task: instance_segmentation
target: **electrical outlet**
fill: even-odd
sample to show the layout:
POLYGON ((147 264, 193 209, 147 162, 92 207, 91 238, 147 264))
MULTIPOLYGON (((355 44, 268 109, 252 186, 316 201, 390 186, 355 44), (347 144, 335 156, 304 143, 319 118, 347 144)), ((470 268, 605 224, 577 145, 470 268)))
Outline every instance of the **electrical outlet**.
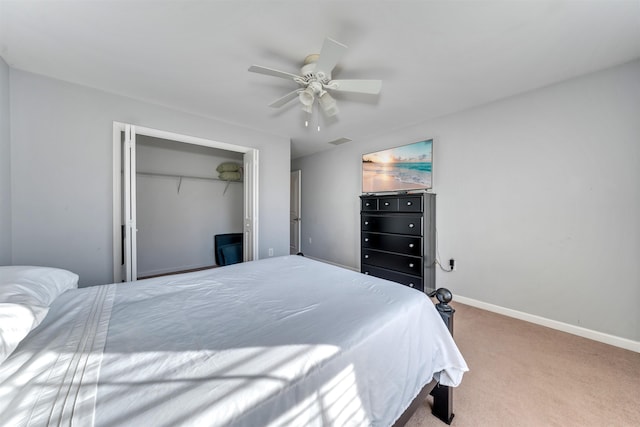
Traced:
POLYGON ((273 248, 269 248, 268 251, 268 256, 270 256, 270 257, 274 255, 274 250, 273 248))

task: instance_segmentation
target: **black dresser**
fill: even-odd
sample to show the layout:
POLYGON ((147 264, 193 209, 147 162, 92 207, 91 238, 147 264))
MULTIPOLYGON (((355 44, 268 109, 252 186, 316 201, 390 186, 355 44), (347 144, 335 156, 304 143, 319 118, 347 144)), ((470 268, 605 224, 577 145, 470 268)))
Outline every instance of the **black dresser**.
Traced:
POLYGON ((400 283, 426 292, 435 291, 435 194, 427 193, 417 193, 413 194, 389 195, 361 195, 361 272, 400 283))

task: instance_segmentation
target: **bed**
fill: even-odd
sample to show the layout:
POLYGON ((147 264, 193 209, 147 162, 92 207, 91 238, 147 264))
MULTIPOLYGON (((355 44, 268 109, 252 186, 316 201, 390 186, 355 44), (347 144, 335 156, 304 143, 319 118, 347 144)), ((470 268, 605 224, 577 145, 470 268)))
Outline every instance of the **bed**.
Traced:
POLYGON ((116 284, 77 288, 77 276, 65 270, 29 267, 0 267, 0 333, 4 334, 0 356, 0 425, 77 425, 82 426, 267 425, 342 426, 346 425, 389 426, 398 420, 418 395, 436 382, 444 386, 457 386, 468 367, 429 297, 413 289, 300 256, 282 256, 203 271, 116 284))

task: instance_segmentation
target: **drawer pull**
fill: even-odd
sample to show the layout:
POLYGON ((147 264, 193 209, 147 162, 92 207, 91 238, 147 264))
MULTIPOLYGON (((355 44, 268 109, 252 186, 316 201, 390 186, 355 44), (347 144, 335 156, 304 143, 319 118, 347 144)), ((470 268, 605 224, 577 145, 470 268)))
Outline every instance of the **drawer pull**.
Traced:
POLYGON ((384 204, 385 206, 389 206, 391 204, 389 202, 385 202, 384 204))
POLYGON ((369 275, 369 272, 367 271, 364 272, 365 275, 369 275))
POLYGON ((409 285, 408 286, 412 288, 414 288, 414 284, 413 283, 409 283, 409 285))
POLYGON ((368 225, 369 223, 370 222, 366 221, 365 220, 364 225, 368 225))
POLYGON ((412 268, 414 267, 414 264, 413 263, 409 263, 409 267, 412 268))
POLYGON ((407 226, 410 228, 414 228, 414 224, 412 223, 411 223, 407 226))
POLYGON ((368 202, 364 204, 366 205, 365 206, 369 207, 370 205, 370 203, 368 202))
POLYGON ((367 254, 363 256, 365 257, 363 258, 368 259, 369 257, 369 255, 367 254))
POLYGON ((413 242, 412 244, 411 242, 409 245, 409 248, 413 248, 414 246, 413 242))
POLYGON ((364 241, 367 242, 369 241, 369 238, 365 238, 364 241))
POLYGON ((411 201, 407 201, 407 206, 411 206, 412 204, 412 202, 411 201))

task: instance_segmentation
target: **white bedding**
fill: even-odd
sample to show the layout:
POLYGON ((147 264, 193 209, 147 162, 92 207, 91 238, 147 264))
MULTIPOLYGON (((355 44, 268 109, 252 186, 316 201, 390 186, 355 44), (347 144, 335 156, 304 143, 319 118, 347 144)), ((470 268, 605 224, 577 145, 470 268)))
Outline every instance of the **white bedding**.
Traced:
POLYGON ((384 426, 392 424, 437 372, 442 385, 458 385, 467 366, 430 299, 418 291, 386 281, 297 256, 287 256, 229 266, 201 272, 67 291, 55 301, 45 319, 0 367, 0 425, 161 426, 188 425, 306 425, 367 425, 384 426))

